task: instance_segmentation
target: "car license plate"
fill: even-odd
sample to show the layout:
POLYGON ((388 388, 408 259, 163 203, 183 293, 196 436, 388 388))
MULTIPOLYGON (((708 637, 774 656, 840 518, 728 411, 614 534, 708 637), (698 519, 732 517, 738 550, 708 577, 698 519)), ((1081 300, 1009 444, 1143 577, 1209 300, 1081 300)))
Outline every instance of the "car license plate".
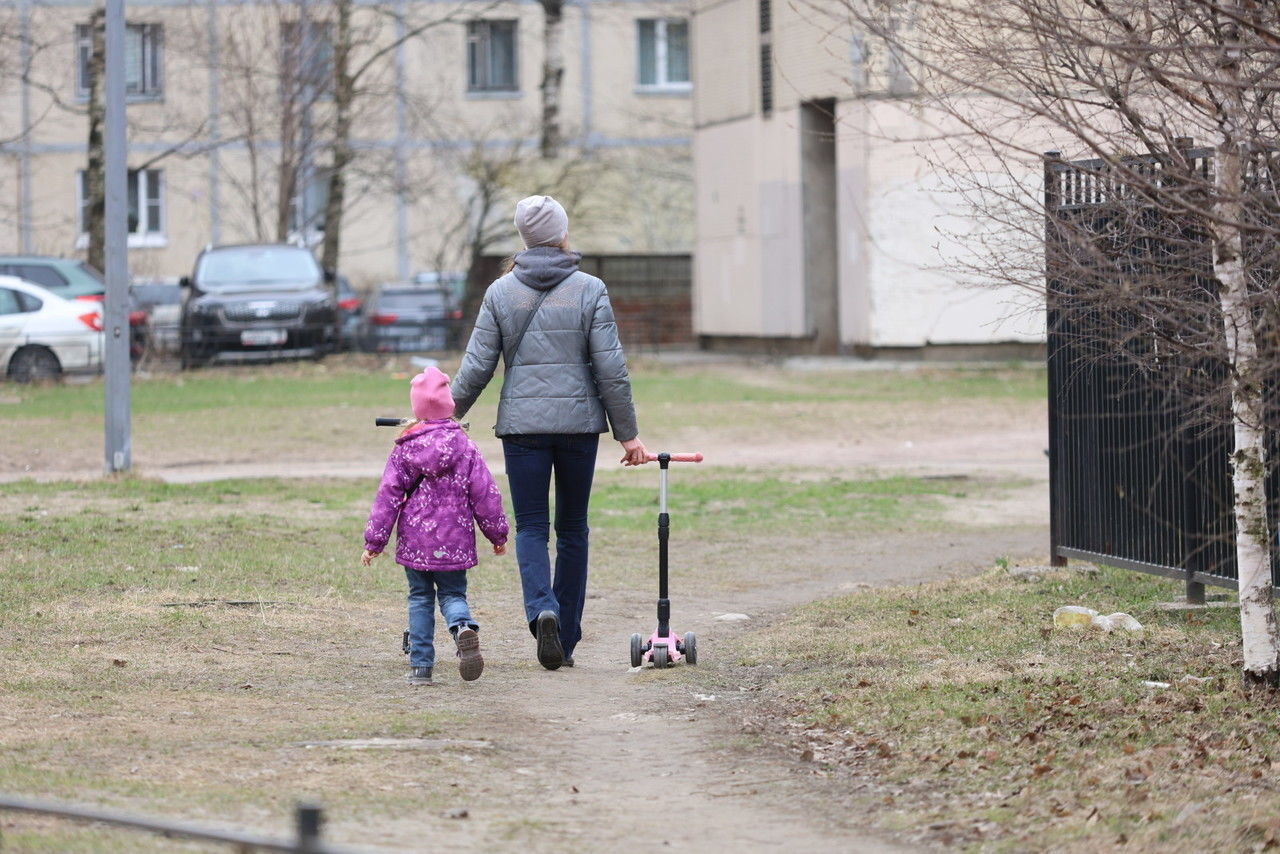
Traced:
POLYGON ((245 330, 241 332, 241 345, 246 346, 273 346, 283 344, 287 339, 287 331, 282 329, 262 329, 258 330, 245 330))

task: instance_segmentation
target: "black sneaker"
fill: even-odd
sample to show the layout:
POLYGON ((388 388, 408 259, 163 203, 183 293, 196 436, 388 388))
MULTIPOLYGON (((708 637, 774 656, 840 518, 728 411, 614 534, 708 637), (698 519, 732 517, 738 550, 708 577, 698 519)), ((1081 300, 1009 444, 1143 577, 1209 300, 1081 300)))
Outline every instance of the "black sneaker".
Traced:
POLYGON ((571 668, 574 667, 574 659, 570 656, 566 656, 563 660, 562 666, 571 668))
POLYGON ((458 630, 455 638, 459 657, 459 670, 461 678, 465 681, 473 681, 481 675, 484 665, 484 661, 480 652, 478 634, 476 630, 466 626, 462 626, 458 630))
POLYGON ((413 666, 408 677, 408 683, 416 685, 434 685, 432 677, 432 667, 413 666))
POLYGON ((558 619, 554 612, 546 610, 539 614, 536 623, 537 649, 537 657, 540 664, 548 670, 558 669, 564 662, 564 655, 559 636, 559 630, 558 619))

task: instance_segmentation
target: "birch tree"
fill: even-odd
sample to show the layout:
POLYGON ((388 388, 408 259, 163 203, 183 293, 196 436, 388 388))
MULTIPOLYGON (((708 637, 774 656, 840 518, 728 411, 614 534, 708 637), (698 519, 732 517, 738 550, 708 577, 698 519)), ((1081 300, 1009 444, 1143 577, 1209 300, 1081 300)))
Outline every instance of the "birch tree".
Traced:
POLYGON ((1279 427, 1276 409, 1264 396, 1280 376, 1276 179, 1275 147, 1280 140, 1280 6, 1260 0, 917 0, 911 3, 846 0, 840 4, 808 2, 807 15, 854 36, 869 35, 871 76, 910 73, 916 94, 909 106, 921 136, 932 136, 933 158, 970 200, 993 241, 984 276, 1043 289, 1044 213, 1039 188, 1031 182, 1041 150, 1062 147, 1070 158, 1097 158, 1096 192, 1114 200, 1094 228, 1061 235, 1067 262, 1080 264, 1081 282, 1111 264, 1106 283, 1072 295, 1083 316, 1138 318, 1130 327, 1098 331, 1101 350, 1143 361, 1143 368, 1198 396, 1198 413, 1222 412, 1230 427, 1233 506, 1246 686, 1280 688, 1280 637, 1271 594, 1272 539, 1264 484, 1275 463, 1266 456, 1266 433, 1279 427), (1225 383, 1196 382, 1169 368, 1169 353, 1220 363, 1225 383), (1207 306, 1190 281, 1207 243, 1217 304, 1207 306), (1155 258, 1144 268, 1132 262, 1150 239, 1173 249, 1174 257, 1155 258), (1192 163, 1184 139, 1208 142, 1214 153, 1201 168, 1192 163), (1155 221, 1184 223, 1178 235, 1158 232, 1155 221), (1148 347, 1128 347, 1138 336, 1155 343, 1148 347))

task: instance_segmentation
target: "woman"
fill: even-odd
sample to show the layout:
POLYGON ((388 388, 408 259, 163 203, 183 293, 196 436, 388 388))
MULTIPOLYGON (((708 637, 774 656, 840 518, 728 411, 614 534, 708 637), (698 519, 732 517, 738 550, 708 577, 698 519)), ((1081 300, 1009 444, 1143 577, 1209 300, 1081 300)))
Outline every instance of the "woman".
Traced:
POLYGON ((578 269, 581 254, 570 251, 567 216, 562 206, 549 196, 529 196, 516 205, 515 224, 527 249, 515 256, 512 270, 489 285, 463 360, 451 385, 458 419, 464 416, 493 376, 501 353, 506 365, 495 431, 503 445, 516 522, 516 547, 527 621, 536 639, 537 659, 548 670, 573 665, 573 652, 580 638, 588 568, 588 507, 600 433, 611 427, 614 438, 622 444, 624 465, 644 464, 647 452, 639 438, 628 373, 604 282, 578 269), (549 488, 554 475, 556 550, 554 577, 549 556, 549 488))

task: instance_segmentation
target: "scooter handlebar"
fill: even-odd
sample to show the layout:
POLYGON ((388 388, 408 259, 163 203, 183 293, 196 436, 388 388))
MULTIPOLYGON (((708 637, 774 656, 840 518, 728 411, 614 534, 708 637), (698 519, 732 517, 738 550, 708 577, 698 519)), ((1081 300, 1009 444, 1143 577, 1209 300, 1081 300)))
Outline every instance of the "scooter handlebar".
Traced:
POLYGON ((405 419, 397 417, 375 417, 375 426, 382 427, 392 427, 405 426, 410 419, 405 419))
MULTIPOLYGON (((670 462, 686 462, 699 463, 704 460, 703 454, 695 452, 693 453, 672 453, 668 455, 670 462)), ((659 454, 649 453, 646 457, 646 462, 656 462, 659 458, 659 454)))

